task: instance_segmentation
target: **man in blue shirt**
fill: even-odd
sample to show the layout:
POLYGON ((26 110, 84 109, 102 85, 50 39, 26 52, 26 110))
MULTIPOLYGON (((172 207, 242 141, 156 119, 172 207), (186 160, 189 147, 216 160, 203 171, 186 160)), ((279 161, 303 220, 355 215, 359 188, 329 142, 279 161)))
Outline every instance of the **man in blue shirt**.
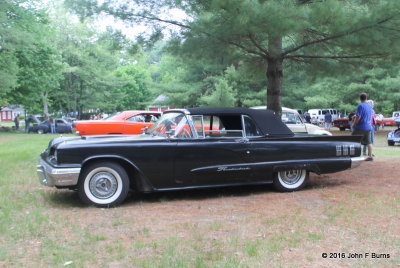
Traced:
POLYGON ((332 116, 329 111, 329 109, 325 114, 324 118, 325 126, 326 129, 330 130, 330 129, 332 125, 332 116))
POLYGON ((352 135, 363 135, 361 142, 362 145, 367 145, 368 151, 368 157, 364 160, 369 161, 373 161, 372 152, 372 143, 371 139, 372 123, 371 125, 372 119, 372 107, 367 102, 367 93, 360 93, 360 99, 361 103, 357 107, 356 113, 353 119, 353 126, 352 124, 353 130, 352 135))

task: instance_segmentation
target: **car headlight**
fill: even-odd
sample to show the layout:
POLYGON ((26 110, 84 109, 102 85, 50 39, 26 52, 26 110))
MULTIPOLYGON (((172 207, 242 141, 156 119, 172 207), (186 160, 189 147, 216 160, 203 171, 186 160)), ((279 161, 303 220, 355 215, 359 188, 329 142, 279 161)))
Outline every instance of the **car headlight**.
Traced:
POLYGON ((49 162, 54 163, 52 164, 57 164, 57 161, 58 153, 57 149, 53 148, 50 148, 50 151, 48 157, 49 162))

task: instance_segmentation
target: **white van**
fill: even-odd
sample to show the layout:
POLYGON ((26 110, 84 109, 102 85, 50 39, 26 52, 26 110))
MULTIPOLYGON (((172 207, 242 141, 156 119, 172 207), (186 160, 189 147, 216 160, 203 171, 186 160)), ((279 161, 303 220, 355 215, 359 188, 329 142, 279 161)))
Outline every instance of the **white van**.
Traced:
POLYGON ((311 123, 319 125, 323 125, 324 121, 324 114, 322 113, 322 109, 309 109, 308 112, 311 118, 311 123))
POLYGON ((338 119, 338 112, 336 109, 330 108, 326 108, 328 109, 312 109, 308 110, 308 114, 309 113, 311 118, 311 122, 314 124, 323 125, 324 123, 325 114, 329 111, 332 116, 332 121, 338 119))

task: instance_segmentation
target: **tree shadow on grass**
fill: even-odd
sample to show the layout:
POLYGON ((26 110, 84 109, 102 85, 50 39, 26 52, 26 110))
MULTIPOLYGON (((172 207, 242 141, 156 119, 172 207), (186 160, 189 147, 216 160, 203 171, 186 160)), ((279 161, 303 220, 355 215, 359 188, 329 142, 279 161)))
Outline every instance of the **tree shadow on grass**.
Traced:
MULTIPOLYGON (((162 192, 142 193, 136 192, 130 193, 122 205, 128 205, 139 202, 152 203, 185 200, 201 200, 225 197, 242 197, 273 191, 273 187, 269 184, 264 185, 240 186, 209 188, 184 190, 177 190, 162 192)), ((67 190, 55 190, 51 191, 47 191, 42 194, 45 201, 54 207, 63 208, 72 208, 77 207, 82 208, 91 206, 83 204, 80 200, 77 191, 67 190)))
POLYGON ((138 202, 150 203, 167 202, 171 201, 190 200, 194 200, 192 201, 211 199, 225 197, 243 197, 274 191, 272 186, 269 183, 264 185, 236 186, 197 189, 183 190, 176 190, 163 192, 143 193, 134 193, 129 196, 125 202, 126 204, 138 202))
POLYGON ((307 186, 303 189, 307 191, 309 190, 313 190, 329 188, 333 188, 342 187, 346 185, 354 184, 357 183, 351 180, 350 180, 345 177, 343 177, 343 174, 339 173, 340 175, 335 175, 335 173, 331 174, 324 174, 320 175, 314 174, 310 174, 310 177, 307 186))

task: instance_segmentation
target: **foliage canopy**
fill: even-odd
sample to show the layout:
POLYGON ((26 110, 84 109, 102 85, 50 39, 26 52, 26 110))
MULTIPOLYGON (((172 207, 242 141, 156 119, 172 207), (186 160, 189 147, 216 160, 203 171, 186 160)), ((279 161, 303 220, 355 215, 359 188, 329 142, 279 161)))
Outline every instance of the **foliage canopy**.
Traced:
POLYGON ((144 109, 158 95, 169 96, 165 103, 180 107, 206 105, 251 106, 266 104, 279 113, 282 105, 299 109, 335 107, 350 112, 356 103, 359 92, 366 91, 376 102, 376 109, 387 114, 399 108, 399 50, 400 0, 358 0, 350 1, 328 0, 319 1, 301 0, 184 0, 163 0, 105 1, 100 5, 95 0, 67 0, 40 7, 41 0, 5 0, 0 3, 0 100, 2 104, 22 103, 32 112, 42 111, 46 113, 77 111, 81 114, 88 109, 96 109, 107 112, 126 109, 144 109), (110 27, 100 31, 95 26, 96 20, 109 14, 134 27, 146 24, 149 30, 133 40, 126 38, 122 31, 110 27))

